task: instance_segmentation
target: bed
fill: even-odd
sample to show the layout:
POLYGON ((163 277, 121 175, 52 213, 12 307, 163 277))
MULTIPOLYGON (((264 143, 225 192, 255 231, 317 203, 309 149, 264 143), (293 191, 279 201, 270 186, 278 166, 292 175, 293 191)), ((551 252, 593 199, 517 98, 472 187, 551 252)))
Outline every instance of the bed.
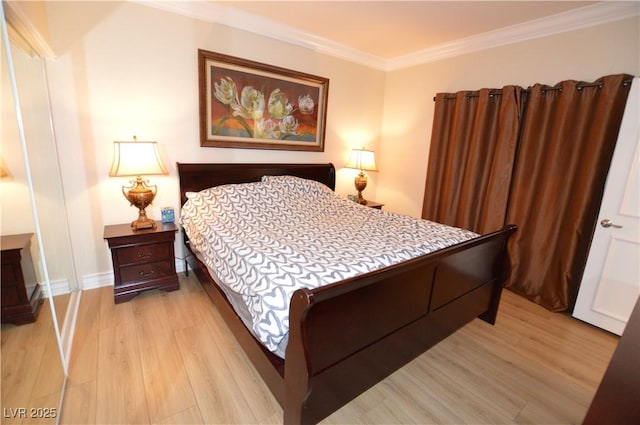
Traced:
MULTIPOLYGON (((293 292, 288 304, 288 323, 286 347, 281 355, 267 348, 249 328, 245 317, 234 309, 234 301, 216 274, 197 253, 188 237, 182 232, 187 250, 185 260, 198 278, 250 359, 283 409, 284 423, 316 423, 477 317, 490 323, 495 323, 503 283, 508 274, 509 268, 506 246, 509 236, 516 231, 516 226, 510 224, 497 232, 472 238, 439 250, 371 271, 348 277, 324 286, 298 289, 293 292)), ((192 164, 178 163, 181 201, 183 206, 194 193, 230 184, 241 185, 262 181, 264 176, 292 176, 317 182, 333 190, 335 186, 335 169, 332 164, 192 164)))

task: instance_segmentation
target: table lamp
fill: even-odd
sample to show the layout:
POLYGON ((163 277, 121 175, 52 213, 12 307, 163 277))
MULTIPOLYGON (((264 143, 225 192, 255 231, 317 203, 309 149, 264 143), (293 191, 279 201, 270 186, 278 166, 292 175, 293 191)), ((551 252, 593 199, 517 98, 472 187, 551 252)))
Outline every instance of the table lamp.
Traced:
POLYGON ((143 180, 142 176, 155 175, 167 175, 168 173, 160 157, 156 142, 137 141, 135 135, 132 142, 114 142, 114 152, 113 161, 109 175, 113 177, 130 176, 136 176, 136 180, 130 180, 130 186, 122 186, 122 193, 132 206, 136 206, 139 210, 138 218, 131 223, 131 227, 135 231, 142 229, 155 228, 156 224, 154 220, 147 217, 145 209, 151 204, 157 193, 157 185, 149 185, 149 180, 143 180))
POLYGON ((366 204, 367 202, 362 195, 362 191, 366 188, 367 182, 367 176, 364 171, 378 171, 375 162, 375 156, 373 151, 363 149, 353 149, 350 157, 344 167, 348 168, 360 170, 360 172, 355 179, 355 187, 358 192, 357 201, 360 204, 366 204))

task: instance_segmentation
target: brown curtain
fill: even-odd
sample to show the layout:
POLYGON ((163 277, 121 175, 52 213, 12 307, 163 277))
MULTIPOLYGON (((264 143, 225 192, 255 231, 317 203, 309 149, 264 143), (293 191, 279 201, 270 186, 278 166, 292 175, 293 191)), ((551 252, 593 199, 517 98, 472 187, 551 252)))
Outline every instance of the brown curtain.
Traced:
POLYGON ((583 273, 594 228, 630 85, 631 76, 625 75, 606 76, 590 84, 573 81, 565 81, 553 87, 534 85, 529 91, 506 221, 519 225, 519 230, 510 240, 509 248, 512 264, 512 274, 506 286, 553 311, 563 311, 572 308, 583 273))
POLYGON ((504 225, 514 158, 516 152, 522 103, 522 87, 506 86, 502 90, 482 89, 474 92, 440 93, 435 96, 435 108, 422 217, 429 220, 469 229, 482 234, 497 230, 504 225))

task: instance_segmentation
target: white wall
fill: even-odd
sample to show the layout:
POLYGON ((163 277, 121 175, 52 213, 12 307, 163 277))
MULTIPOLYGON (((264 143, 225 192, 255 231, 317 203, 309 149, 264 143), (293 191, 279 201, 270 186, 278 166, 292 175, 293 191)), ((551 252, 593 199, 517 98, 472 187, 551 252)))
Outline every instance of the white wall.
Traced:
POLYGON ((461 90, 473 90, 485 87, 498 88, 508 85, 519 85, 525 87, 538 83, 553 85, 567 79, 590 81, 609 74, 628 73, 636 76, 640 74, 640 18, 633 18, 599 26, 478 52, 392 72, 387 75, 384 100, 384 120, 381 140, 379 166, 380 170, 376 194, 377 200, 387 204, 386 209, 419 217, 421 213, 423 200, 434 107, 433 96, 439 92, 455 92, 461 90))
POLYGON ((371 174, 366 197, 385 203, 387 210, 419 216, 421 211, 433 112, 433 97, 437 92, 540 83, 554 84, 565 79, 591 80, 612 73, 640 74, 640 18, 631 19, 460 56, 387 73, 374 70, 265 37, 131 3, 107 2, 46 2, 48 31, 56 59, 48 64, 56 131, 61 151, 64 182, 79 275, 87 281, 94 276, 108 276, 111 269, 109 252, 102 238, 104 225, 131 221, 137 215, 119 191, 125 180, 107 177, 113 140, 130 140, 134 133, 141 140, 158 140, 171 176, 154 178, 160 191, 149 213, 158 219, 160 206, 178 207, 178 184, 174 162, 334 162, 339 169, 337 193, 353 193, 352 172, 340 169, 352 147, 366 146, 376 150, 380 172, 371 174), (201 48, 330 78, 325 153, 200 148, 198 130, 197 49, 201 48))
MULTIPOLYGON (((333 162, 338 170, 337 193, 345 194, 354 192, 351 170, 340 170, 352 148, 364 146, 378 150, 382 119, 385 73, 352 63, 318 54, 313 51, 226 27, 180 16, 137 4, 112 2, 47 2, 48 26, 52 47, 57 57, 48 66, 55 126, 62 159, 62 171, 71 223, 71 232, 79 275, 87 282, 111 272, 111 258, 103 236, 103 225, 128 222, 136 218, 137 212, 122 196, 121 187, 127 180, 108 177, 114 140, 129 140, 136 134, 139 140, 156 140, 170 170, 170 176, 153 178, 159 189, 154 205, 147 210, 151 217, 160 218, 159 209, 164 206, 180 207, 175 162, 333 162), (208 50, 330 78, 325 149, 324 153, 207 148, 199 147, 197 49, 208 50)), ((377 177, 373 172, 365 194, 375 199, 377 177)), ((177 255, 182 254, 181 246, 177 243, 177 255)))

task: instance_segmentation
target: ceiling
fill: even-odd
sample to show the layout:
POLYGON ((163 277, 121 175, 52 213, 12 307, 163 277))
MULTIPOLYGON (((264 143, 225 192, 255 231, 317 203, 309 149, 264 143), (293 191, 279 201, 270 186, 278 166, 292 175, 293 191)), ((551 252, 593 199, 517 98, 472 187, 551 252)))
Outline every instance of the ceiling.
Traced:
POLYGON ((595 2, 574 1, 365 1, 228 1, 226 5, 288 25, 301 31, 307 32, 363 52, 386 59, 391 59, 478 34, 586 6, 595 2))
POLYGON ((265 1, 221 1, 169 2, 152 0, 146 4, 213 21, 263 35, 302 45, 378 68, 391 69, 427 61, 434 56, 440 57, 464 50, 470 51, 574 29, 639 14, 640 1, 527 1, 523 0, 501 1, 338 1, 329 0, 265 1))

